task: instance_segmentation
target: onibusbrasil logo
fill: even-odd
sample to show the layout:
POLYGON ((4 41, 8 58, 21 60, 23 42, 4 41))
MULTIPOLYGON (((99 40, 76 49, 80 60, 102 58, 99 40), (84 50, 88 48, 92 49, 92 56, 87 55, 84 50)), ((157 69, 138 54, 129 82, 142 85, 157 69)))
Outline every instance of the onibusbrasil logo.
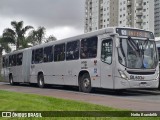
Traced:
POLYGON ((2 117, 8 118, 6 117, 10 118, 8 117, 21 117, 19 118, 28 117, 42 117, 42 114, 40 113, 24 112, 2 112, 2 117))

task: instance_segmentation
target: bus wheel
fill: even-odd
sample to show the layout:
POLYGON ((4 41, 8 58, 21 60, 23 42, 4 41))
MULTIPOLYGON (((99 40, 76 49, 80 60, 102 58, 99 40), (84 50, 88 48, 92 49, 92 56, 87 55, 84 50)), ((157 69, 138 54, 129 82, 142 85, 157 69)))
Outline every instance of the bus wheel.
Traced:
POLYGON ((45 86, 44 82, 44 78, 43 74, 40 74, 38 77, 38 85, 40 88, 44 88, 45 86))
POLYGON ((90 93, 92 89, 91 85, 91 81, 90 77, 88 73, 84 73, 86 74, 83 74, 82 79, 81 77, 80 85, 82 92, 89 93, 90 93))
POLYGON ((10 85, 14 85, 12 74, 9 78, 9 81, 10 85))

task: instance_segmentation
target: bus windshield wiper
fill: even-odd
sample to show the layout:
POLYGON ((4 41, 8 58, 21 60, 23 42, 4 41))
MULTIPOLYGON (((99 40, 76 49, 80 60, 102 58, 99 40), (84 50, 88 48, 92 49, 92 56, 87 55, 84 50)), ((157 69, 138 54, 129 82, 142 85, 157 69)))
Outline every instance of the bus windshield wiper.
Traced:
POLYGON ((147 49, 147 46, 149 41, 149 38, 147 38, 147 40, 144 43, 143 45, 141 44, 142 45, 142 49, 141 52, 142 52, 142 68, 146 68, 144 64, 144 51, 147 49), (144 46, 144 47, 143 46, 144 46))
POLYGON ((140 54, 139 43, 136 44, 136 43, 129 35, 128 39, 128 43, 133 50, 136 54, 137 57, 139 55, 140 57, 140 54))

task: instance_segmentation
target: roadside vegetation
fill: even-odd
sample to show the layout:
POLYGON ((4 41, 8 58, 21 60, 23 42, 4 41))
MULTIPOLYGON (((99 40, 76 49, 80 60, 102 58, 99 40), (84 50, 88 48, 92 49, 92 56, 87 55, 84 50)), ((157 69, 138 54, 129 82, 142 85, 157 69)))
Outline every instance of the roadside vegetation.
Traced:
MULTIPOLYGON (((49 97, 42 96, 36 95, 27 94, 11 92, 4 91, 0 91, 0 111, 127 111, 125 110, 117 109, 109 107, 106 107, 98 105, 90 104, 86 103, 60 99, 49 97)), ((30 118, 31 119, 44 120, 48 119, 49 120, 72 120, 111 120, 135 120, 139 119, 144 120, 154 120, 157 118, 149 117, 142 118, 134 117, 124 117, 126 118, 119 117, 121 118, 113 117, 102 117, 98 118, 90 117, 56 117, 52 118, 30 118)), ((3 118, 4 120, 8 120, 11 119, 11 118, 3 118)), ((26 120, 29 118, 20 118, 19 119, 19 120, 26 119, 26 120)), ((12 118, 13 119, 18 119, 18 118, 12 118)))

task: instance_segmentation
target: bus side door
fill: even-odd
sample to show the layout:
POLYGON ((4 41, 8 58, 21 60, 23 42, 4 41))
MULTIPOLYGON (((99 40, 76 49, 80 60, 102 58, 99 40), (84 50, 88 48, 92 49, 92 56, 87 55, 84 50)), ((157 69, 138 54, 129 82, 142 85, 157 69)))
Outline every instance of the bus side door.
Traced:
POLYGON ((114 79, 113 74, 113 61, 112 63, 113 57, 113 40, 110 38, 106 38, 108 39, 102 39, 101 48, 101 87, 104 88, 113 89, 113 77, 114 79))

